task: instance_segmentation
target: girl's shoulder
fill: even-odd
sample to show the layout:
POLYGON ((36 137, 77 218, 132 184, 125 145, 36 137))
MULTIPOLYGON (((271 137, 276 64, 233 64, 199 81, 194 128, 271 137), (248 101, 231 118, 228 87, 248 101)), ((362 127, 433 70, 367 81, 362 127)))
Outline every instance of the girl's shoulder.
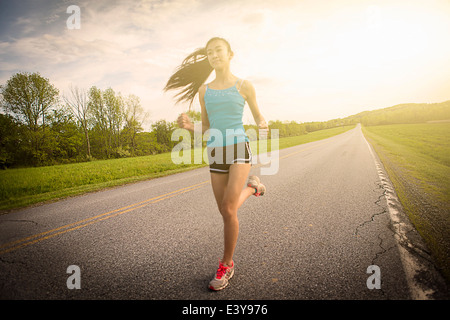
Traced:
POLYGON ((243 88, 244 86, 248 86, 252 87, 253 85, 251 81, 247 79, 240 79, 240 80, 242 83, 243 88))
POLYGON ((199 87, 198 91, 200 95, 204 95, 205 92, 207 87, 207 84, 203 84, 199 87))
POLYGON ((254 88, 253 84, 250 80, 246 79, 239 79, 238 82, 237 87, 240 89, 249 89, 253 90, 254 88))
POLYGON ((251 81, 246 79, 240 79, 237 86, 238 91, 243 95, 246 100, 255 94, 255 90, 253 85, 251 81))

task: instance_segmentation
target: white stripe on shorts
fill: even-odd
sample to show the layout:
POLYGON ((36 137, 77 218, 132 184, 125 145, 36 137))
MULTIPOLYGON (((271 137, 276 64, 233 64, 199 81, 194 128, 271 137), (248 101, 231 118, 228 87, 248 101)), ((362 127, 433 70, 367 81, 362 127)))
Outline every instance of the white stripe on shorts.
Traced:
POLYGON ((214 168, 210 168, 210 171, 227 172, 229 172, 229 170, 218 169, 214 168))

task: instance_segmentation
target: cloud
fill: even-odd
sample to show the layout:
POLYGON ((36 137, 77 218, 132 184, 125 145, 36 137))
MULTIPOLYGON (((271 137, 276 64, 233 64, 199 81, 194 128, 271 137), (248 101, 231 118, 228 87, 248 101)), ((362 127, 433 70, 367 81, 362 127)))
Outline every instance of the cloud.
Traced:
MULTIPOLYGON (((450 11, 448 3, 437 1, 435 6, 425 10, 421 4, 415 2, 406 10, 400 1, 379 1, 381 19, 375 29, 367 25, 367 10, 373 1, 348 0, 329 3, 325 6, 314 0, 300 1, 239 0, 221 1, 198 0, 144 1, 75 1, 81 10, 81 30, 67 30, 67 8, 73 1, 24 1, 10 2, 0 14, 0 34, 0 82, 4 83, 16 71, 40 72, 63 92, 72 84, 87 88, 94 85, 103 88, 111 87, 123 94, 137 94, 155 121, 162 118, 173 120, 184 106, 173 106, 172 93, 163 94, 162 89, 172 72, 190 52, 203 45, 213 36, 221 36, 229 40, 235 53, 232 65, 233 74, 252 80, 256 88, 260 107, 270 119, 306 121, 325 120, 353 112, 358 105, 362 112, 367 105, 388 106, 403 102, 407 91, 417 94, 407 99, 420 99, 420 84, 399 88, 400 81, 413 84, 408 70, 417 71, 417 78, 431 68, 434 72, 427 72, 429 87, 438 80, 448 79, 448 69, 443 62, 450 52, 444 40, 449 37, 449 24, 445 18, 450 11), (414 30, 414 35, 402 37, 407 30, 414 30), (9 25, 3 28, 2 21, 8 21, 9 25), (397 96, 391 87, 397 85, 397 96), (311 109, 320 111, 311 114, 311 109), (383 92, 374 94, 375 89, 383 92), (426 50, 425 44, 433 50, 426 50), (402 58, 406 53, 409 58, 402 58)), ((252 118, 247 109, 246 118, 252 118)))

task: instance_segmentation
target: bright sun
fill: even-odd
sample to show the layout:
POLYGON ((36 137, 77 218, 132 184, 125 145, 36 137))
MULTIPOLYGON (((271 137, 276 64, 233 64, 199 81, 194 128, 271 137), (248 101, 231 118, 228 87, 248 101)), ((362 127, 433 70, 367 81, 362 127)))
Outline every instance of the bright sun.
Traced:
POLYGON ((277 83, 298 88, 317 88, 316 93, 324 88, 331 88, 336 91, 372 87, 381 82, 390 82, 400 86, 404 80, 411 81, 412 74, 426 70, 434 65, 442 65, 445 58, 439 52, 450 52, 450 41, 448 41, 450 23, 445 11, 432 6, 428 8, 424 3, 389 1, 381 1, 376 5, 370 5, 353 2, 341 9, 319 14, 315 16, 301 16, 295 21, 287 18, 283 20, 283 16, 275 16, 268 11, 261 12, 265 16, 259 27, 260 32, 246 52, 242 52, 242 56, 246 58, 241 67, 247 74, 257 77, 276 79, 277 83))

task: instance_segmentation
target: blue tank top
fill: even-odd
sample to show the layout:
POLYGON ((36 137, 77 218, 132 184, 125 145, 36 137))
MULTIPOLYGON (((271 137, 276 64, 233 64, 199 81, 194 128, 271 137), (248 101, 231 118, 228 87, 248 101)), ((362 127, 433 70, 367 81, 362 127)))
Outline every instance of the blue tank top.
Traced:
POLYGON ((237 88, 237 81, 234 86, 226 89, 220 90, 210 89, 207 84, 204 97, 205 105, 210 125, 210 129, 215 129, 221 132, 221 139, 219 139, 219 135, 214 135, 215 130, 210 130, 210 136, 207 142, 207 147, 222 147, 228 145, 244 142, 250 142, 245 132, 242 120, 245 100, 239 92, 237 88))

